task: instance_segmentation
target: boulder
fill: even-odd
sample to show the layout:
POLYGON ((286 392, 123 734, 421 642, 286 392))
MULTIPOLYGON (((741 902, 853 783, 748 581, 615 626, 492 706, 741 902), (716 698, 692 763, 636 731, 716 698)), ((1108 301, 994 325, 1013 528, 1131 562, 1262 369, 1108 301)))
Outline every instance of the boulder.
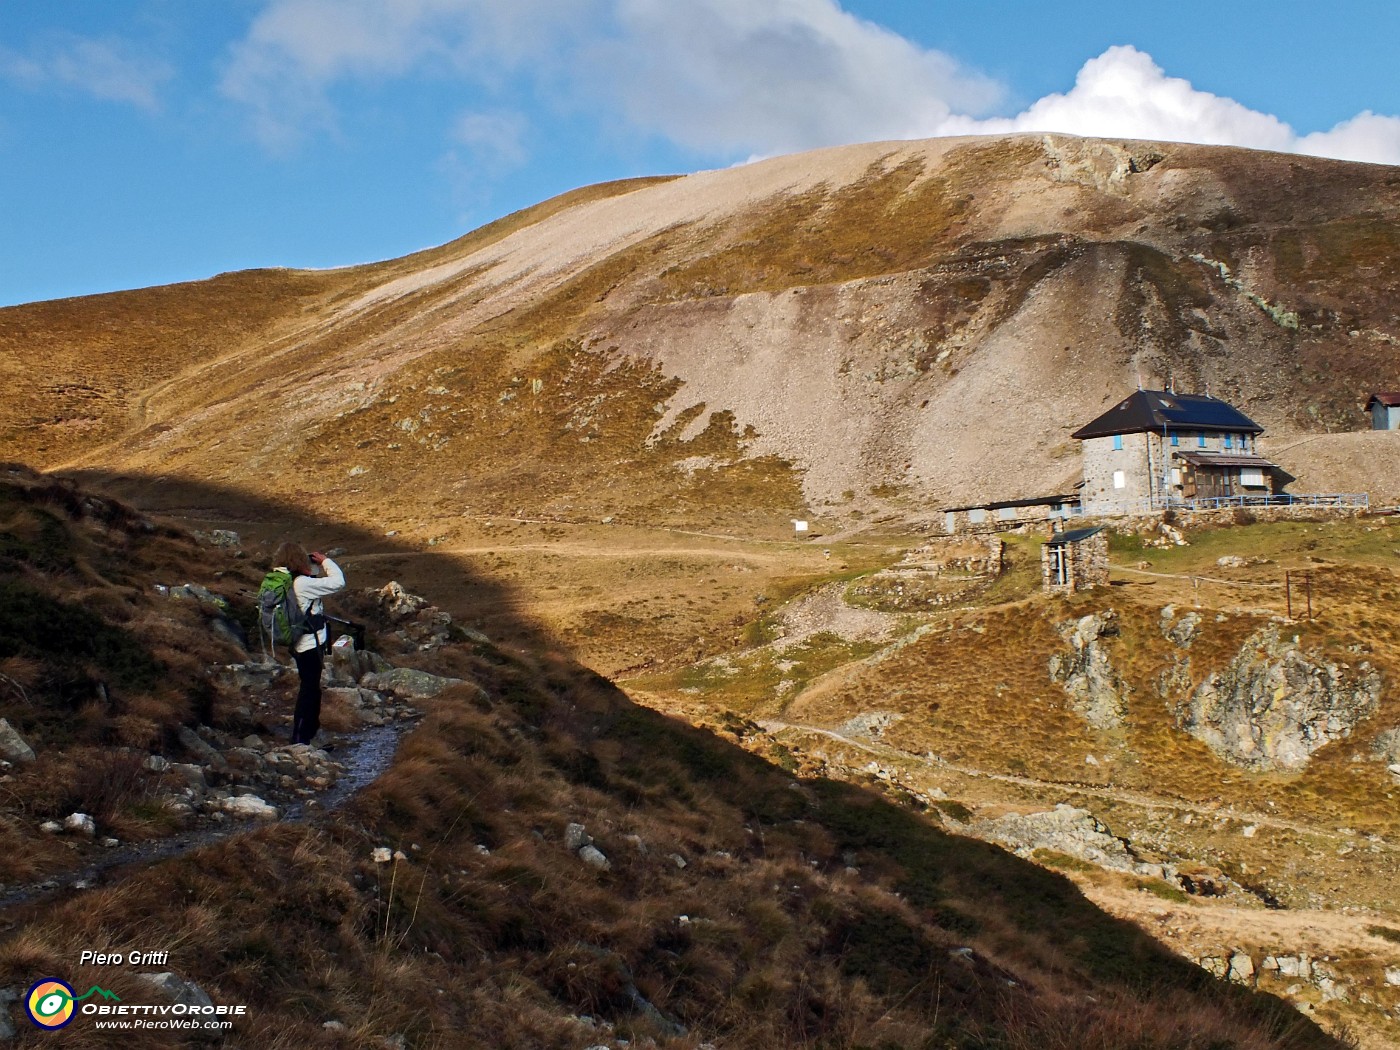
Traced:
POLYGON ((274 683, 286 670, 283 665, 273 662, 250 662, 223 666, 216 674, 217 680, 222 684, 240 692, 251 693, 263 693, 268 691, 274 683))
POLYGON ((66 817, 63 823, 64 830, 71 834, 76 834, 88 838, 94 838, 97 830, 94 818, 87 814, 79 812, 75 812, 66 817))
POLYGON ((228 601, 223 597, 198 584, 186 584, 168 587, 167 596, 172 600, 193 600, 223 610, 228 610, 228 601))
POLYGON ((409 593, 396 581, 391 581, 377 592, 376 597, 382 609, 392 618, 399 619, 411 616, 428 606, 429 602, 423 597, 409 593))
POLYGON ((224 617, 217 617, 210 621, 210 629, 215 634, 234 645, 246 651, 249 647, 246 633, 240 624, 224 617))
POLYGON ((168 765, 169 771, 183 780, 186 786, 197 793, 202 793, 208 789, 208 783, 202 766, 191 763, 174 763, 168 765))
POLYGON ((359 684, 363 687, 374 691, 391 693, 400 698, 419 699, 434 697, 449 687, 463 684, 463 680, 439 676, 412 668, 395 668, 388 671, 376 673, 372 672, 362 677, 359 684))
POLYGON ((177 736, 182 746, 202 764, 218 768, 225 764, 225 760, 219 751, 197 734, 194 730, 187 726, 181 726, 178 731, 177 736))
POLYGON ((226 760, 231 768, 247 773, 255 773, 264 767, 264 762, 261 754, 251 748, 237 747, 232 749, 227 753, 226 760))
POLYGON ((242 795, 218 800, 217 807, 231 816, 242 819, 246 818, 269 821, 278 820, 279 813, 277 809, 256 795, 242 795))
POLYGON ((600 870, 606 871, 611 869, 611 863, 607 857, 593 845, 585 845, 578 851, 578 855, 585 864, 600 870))
POLYGON ((35 761, 36 755, 32 748, 24 738, 10 724, 6 719, 0 718, 0 757, 8 761, 18 763, 27 763, 35 761))
POLYGON ((587 833, 584 825, 579 823, 571 823, 566 826, 564 840, 566 848, 572 851, 577 851, 583 847, 593 843, 592 837, 587 833))
POLYGON ((1248 985, 1253 985, 1255 978, 1255 969, 1252 958, 1248 955, 1243 953, 1235 953, 1229 959, 1228 977, 1232 982, 1248 985))
POLYGON ((137 979, 147 983, 163 998, 172 1004, 190 1008, 211 1009, 215 1006, 208 994, 195 984, 167 971, 168 972, 135 974, 137 979))
POLYGON ((0 1043, 16 1038, 18 1034, 12 1022, 10 1014, 10 1006, 20 1000, 22 993, 21 989, 17 987, 0 989, 0 1043))
POLYGON ((337 639, 331 646, 329 666, 331 681, 338 683, 352 684, 371 669, 362 658, 360 652, 356 650, 353 639, 347 635, 337 639))

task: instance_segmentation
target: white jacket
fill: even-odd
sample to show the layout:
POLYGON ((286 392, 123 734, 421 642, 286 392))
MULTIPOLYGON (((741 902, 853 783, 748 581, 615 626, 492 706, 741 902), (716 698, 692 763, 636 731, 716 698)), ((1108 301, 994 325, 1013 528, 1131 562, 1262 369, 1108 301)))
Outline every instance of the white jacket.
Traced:
MULTIPOLYGON (((295 576, 293 583, 293 591, 299 607, 309 614, 323 614, 322 598, 339 592, 345 588, 345 578, 342 571, 334 561, 327 557, 321 563, 321 577, 295 576)), ((297 641, 294 648, 296 652, 305 652, 328 642, 328 628, 322 627, 319 631, 307 634, 297 641)))

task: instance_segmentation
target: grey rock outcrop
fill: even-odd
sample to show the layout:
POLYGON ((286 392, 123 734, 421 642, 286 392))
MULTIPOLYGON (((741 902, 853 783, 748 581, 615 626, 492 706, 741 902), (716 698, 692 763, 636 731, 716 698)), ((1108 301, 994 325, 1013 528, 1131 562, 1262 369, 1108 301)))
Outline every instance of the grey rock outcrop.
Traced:
POLYGON ((25 739, 10 724, 7 720, 0 718, 0 757, 10 762, 23 763, 35 762, 36 758, 35 752, 25 739))
POLYGON ((1135 871, 1138 863, 1122 840, 1116 837, 1088 811, 1060 803, 1053 810, 1022 814, 1011 813, 992 819, 975 821, 968 830, 976 837, 1001 843, 1020 853, 1029 853, 1037 849, 1050 849, 1107 868, 1125 871, 1135 871))
POLYGON ((1128 686, 1114 668, 1102 639, 1118 635, 1115 611, 1110 609, 1057 625, 1057 630, 1069 645, 1069 652, 1052 655, 1049 662, 1050 678, 1063 686, 1070 698, 1072 707, 1096 729, 1113 729, 1121 726, 1126 715, 1128 686))
POLYGON ((197 985, 180 977, 176 973, 168 972, 135 974, 139 980, 149 984, 159 994, 173 1004, 189 1008, 212 1009, 214 1005, 210 997, 197 985))
POLYGON ((566 847, 573 852, 593 843, 593 838, 588 834, 584 825, 580 823, 571 823, 566 826, 564 841, 566 847))
POLYGON ((1400 726, 1385 731, 1379 734, 1373 744, 1373 754, 1375 758, 1390 764, 1400 763, 1400 726))
POLYGON ((1271 624, 1250 636, 1225 671, 1210 675, 1175 711, 1178 725, 1231 763, 1260 770, 1295 770, 1303 767, 1315 751, 1331 741, 1348 737, 1355 726, 1376 712, 1381 690, 1381 675, 1366 661, 1354 667, 1329 661, 1318 651, 1304 652, 1297 639, 1281 640, 1277 625, 1271 624))
POLYGON ((1181 648, 1188 649, 1197 638, 1202 617, 1197 612, 1189 612, 1179 618, 1176 617, 1176 610, 1174 606, 1168 605, 1161 610, 1160 627, 1163 636, 1181 648))
POLYGON ((385 612, 394 619, 402 619, 414 615, 429 605, 427 599, 406 591, 397 581, 391 581, 377 592, 378 602, 385 612))
POLYGON ((11 1040, 17 1037, 17 1032, 11 1020, 9 1010, 10 1005, 20 999, 21 991, 17 988, 0 989, 0 1042, 11 1040))
POLYGON ((216 681, 235 691, 260 694, 267 692, 286 671, 283 665, 270 662, 249 662, 245 663, 226 665, 218 669, 214 675, 216 681))
POLYGON ((364 688, 380 692, 387 692, 402 698, 417 699, 433 697, 453 686, 463 684, 463 680, 439 676, 412 668, 395 668, 389 671, 368 674, 362 677, 359 684, 364 688))
POLYGON ((221 770, 226 764, 222 754, 214 747, 188 726, 181 726, 178 731, 177 736, 182 746, 202 764, 221 770))

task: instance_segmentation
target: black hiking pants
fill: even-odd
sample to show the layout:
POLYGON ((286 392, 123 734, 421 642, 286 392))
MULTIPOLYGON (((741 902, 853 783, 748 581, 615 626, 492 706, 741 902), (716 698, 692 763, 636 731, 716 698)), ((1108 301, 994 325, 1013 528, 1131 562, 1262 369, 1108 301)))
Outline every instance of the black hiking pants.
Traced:
POLYGON ((293 717, 291 742, 309 744, 318 731, 322 696, 321 679, 323 664, 323 652, 318 646, 304 652, 295 652, 293 656, 299 672, 299 689, 293 717))

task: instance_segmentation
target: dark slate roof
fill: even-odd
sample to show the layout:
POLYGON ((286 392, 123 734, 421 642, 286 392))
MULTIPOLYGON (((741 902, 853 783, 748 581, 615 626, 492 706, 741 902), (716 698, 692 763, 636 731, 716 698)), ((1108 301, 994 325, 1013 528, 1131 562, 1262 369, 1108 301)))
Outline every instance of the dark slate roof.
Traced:
POLYGON ((1082 541, 1102 531, 1105 526, 1099 526, 1077 529, 1072 531, 1055 533, 1045 545, 1054 546, 1077 543, 1082 541))
POLYGON ((1083 439, 1120 434, 1187 429, 1260 434, 1264 430, 1234 407, 1209 395, 1179 394, 1167 391, 1139 390, 1072 434, 1072 438, 1083 439))
POLYGON ((1386 407, 1395 407, 1400 406, 1400 392, 1378 392, 1373 394, 1366 407, 1369 409, 1372 405, 1377 402, 1386 407))
POLYGON ((1017 508, 1041 506, 1053 506, 1069 503, 1079 503, 1079 493, 1073 493, 1033 497, 1021 499, 954 507, 941 508, 944 513, 951 513, 962 512, 976 509, 995 510, 1006 508, 1017 508))

